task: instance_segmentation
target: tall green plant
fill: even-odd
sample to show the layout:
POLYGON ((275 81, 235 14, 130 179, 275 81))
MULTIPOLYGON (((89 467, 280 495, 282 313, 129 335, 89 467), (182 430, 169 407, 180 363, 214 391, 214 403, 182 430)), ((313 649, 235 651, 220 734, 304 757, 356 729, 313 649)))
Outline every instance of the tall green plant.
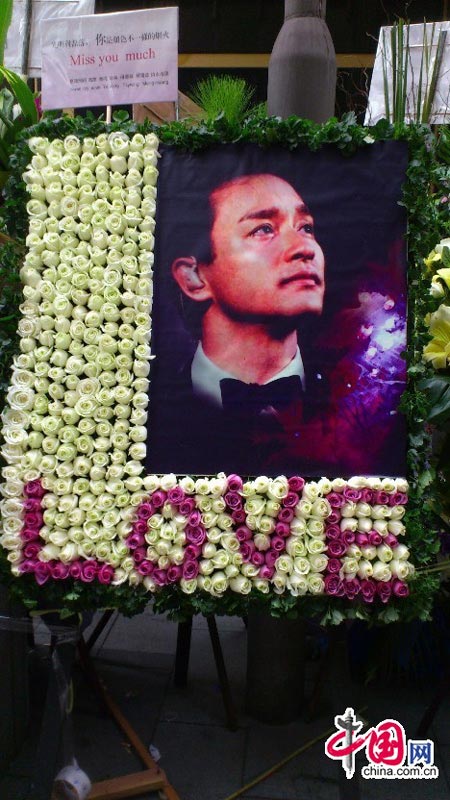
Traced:
POLYGON ((243 120, 250 110, 252 98, 255 90, 247 84, 245 80, 226 75, 216 76, 212 75, 202 80, 197 83, 190 94, 191 99, 205 111, 206 119, 210 121, 216 118, 219 114, 223 114, 228 122, 235 124, 243 120))
POLYGON ((13 0, 1 0, 0 7, 0 63, 4 64, 4 52, 7 34, 12 18, 13 0))

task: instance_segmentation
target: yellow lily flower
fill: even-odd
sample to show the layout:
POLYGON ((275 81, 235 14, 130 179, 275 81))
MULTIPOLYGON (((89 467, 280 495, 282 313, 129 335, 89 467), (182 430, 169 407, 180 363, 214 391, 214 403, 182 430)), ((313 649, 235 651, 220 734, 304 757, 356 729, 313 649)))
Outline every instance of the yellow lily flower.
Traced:
POLYGON ((435 369, 445 369, 450 359, 450 306, 442 304, 436 311, 430 315, 430 321, 429 326, 432 339, 425 347, 423 353, 424 360, 431 363, 435 369))

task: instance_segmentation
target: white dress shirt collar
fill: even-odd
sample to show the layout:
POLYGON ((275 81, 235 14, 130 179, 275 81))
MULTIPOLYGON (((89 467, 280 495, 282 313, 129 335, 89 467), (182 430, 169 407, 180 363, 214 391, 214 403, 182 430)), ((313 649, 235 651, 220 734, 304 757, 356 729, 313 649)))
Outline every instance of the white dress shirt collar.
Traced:
MULTIPOLYGON (((210 403, 220 407, 222 406, 222 399, 221 394, 220 381, 226 378, 236 379, 236 376, 216 366, 205 354, 200 341, 193 359, 191 367, 191 376, 194 393, 210 403)), ((287 366, 280 371, 265 383, 270 383, 281 378, 299 375, 303 388, 305 384, 305 378, 304 367, 298 346, 294 357, 287 366)))

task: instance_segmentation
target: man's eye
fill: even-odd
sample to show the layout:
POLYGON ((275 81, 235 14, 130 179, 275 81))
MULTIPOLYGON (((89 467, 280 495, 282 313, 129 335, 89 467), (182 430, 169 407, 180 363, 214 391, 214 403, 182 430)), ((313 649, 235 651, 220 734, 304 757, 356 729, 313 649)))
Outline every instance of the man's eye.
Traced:
POLYGON ((251 236, 266 235, 273 233, 273 228, 269 223, 265 223, 260 225, 251 231, 250 234, 251 236))
POLYGON ((301 225, 300 226, 300 230, 304 231, 305 233, 314 235, 314 227, 313 223, 305 223, 301 225))

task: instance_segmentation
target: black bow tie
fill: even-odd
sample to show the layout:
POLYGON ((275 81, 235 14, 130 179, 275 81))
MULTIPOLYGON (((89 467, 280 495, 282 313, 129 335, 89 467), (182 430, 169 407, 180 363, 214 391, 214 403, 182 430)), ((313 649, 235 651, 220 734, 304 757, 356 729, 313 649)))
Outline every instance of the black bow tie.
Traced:
POLYGON ((280 411, 295 402, 302 402, 302 384, 299 376, 292 376, 278 379, 263 385, 255 384, 248 384, 235 379, 221 379, 220 384, 224 411, 229 411, 243 416, 260 414, 266 410, 280 411))

